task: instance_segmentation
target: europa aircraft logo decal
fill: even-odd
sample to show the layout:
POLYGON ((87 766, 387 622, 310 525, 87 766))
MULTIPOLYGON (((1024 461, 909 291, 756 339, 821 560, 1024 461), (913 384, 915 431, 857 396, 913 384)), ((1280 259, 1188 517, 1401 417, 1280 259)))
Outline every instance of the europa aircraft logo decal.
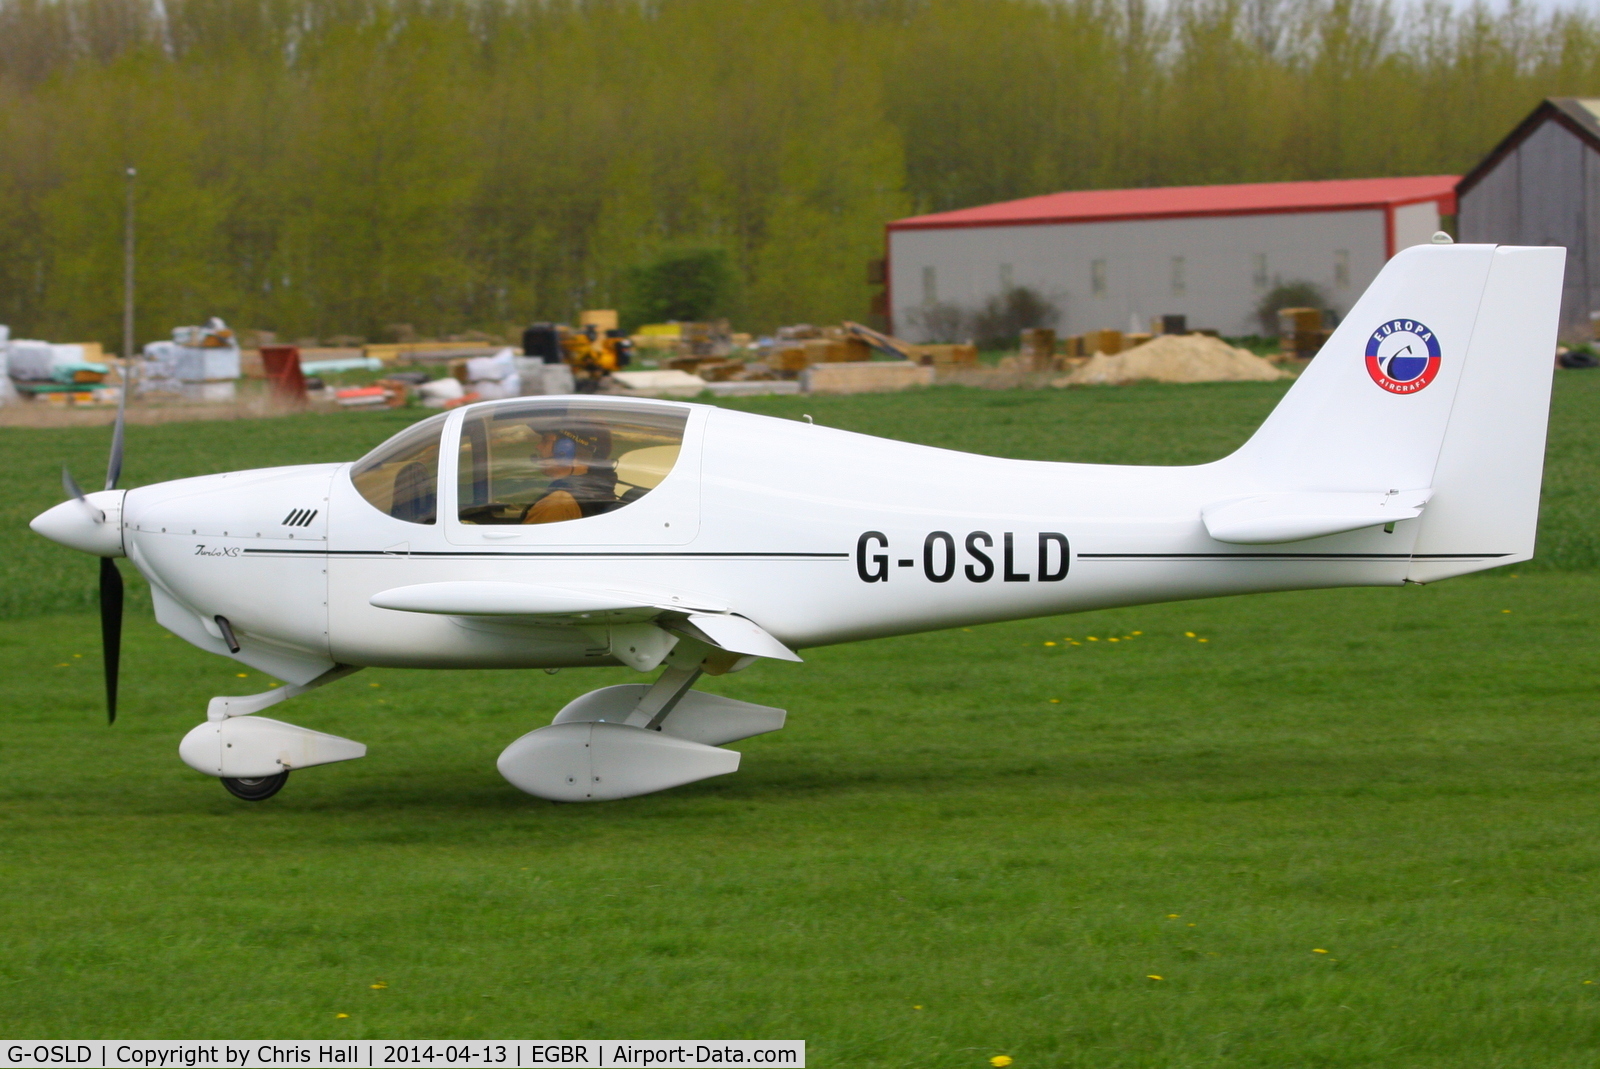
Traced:
POLYGON ((1426 388, 1436 376, 1441 364, 1441 351, 1436 337, 1432 330, 1418 321, 1409 319, 1393 319, 1379 326, 1369 337, 1365 352, 1366 367, 1373 381, 1384 389, 1397 394, 1411 394, 1426 388))

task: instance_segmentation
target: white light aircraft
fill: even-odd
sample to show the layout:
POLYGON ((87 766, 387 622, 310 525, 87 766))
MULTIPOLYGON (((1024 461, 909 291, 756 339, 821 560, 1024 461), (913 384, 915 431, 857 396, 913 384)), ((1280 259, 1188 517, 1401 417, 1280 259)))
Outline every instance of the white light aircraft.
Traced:
POLYGON ((502 752, 497 767, 516 788, 564 803, 632 797, 736 770, 741 756, 723 745, 783 727, 786 711, 692 690, 700 675, 737 672, 759 657, 798 662, 797 649, 987 622, 1148 603, 1265 591, 1432 581, 1529 559, 1533 551, 1564 250, 1441 244, 1407 249, 1391 260, 1259 430, 1231 456, 1198 466, 1150 467, 1033 462, 972 455, 692 404, 595 396, 517 398, 471 405, 415 423, 358 461, 234 472, 115 490, 123 448, 119 416, 105 490, 84 495, 65 477, 71 497, 31 522, 38 534, 100 557, 108 707, 114 720, 122 591, 115 558, 126 556, 150 582, 157 622, 194 645, 290 683, 259 695, 212 698, 206 721, 181 740, 180 757, 245 800, 271 797, 293 770, 364 756, 363 744, 253 714, 365 667, 554 669, 623 665, 658 678, 588 692, 502 752))

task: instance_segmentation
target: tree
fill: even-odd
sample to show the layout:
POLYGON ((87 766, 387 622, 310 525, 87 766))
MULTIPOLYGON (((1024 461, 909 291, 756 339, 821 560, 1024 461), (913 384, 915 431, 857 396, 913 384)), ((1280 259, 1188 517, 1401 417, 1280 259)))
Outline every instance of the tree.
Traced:
POLYGON ((702 321, 724 315, 731 305, 736 284, 736 276, 730 258, 724 249, 702 248, 667 252, 630 271, 623 311, 630 327, 645 323, 676 321, 702 321))

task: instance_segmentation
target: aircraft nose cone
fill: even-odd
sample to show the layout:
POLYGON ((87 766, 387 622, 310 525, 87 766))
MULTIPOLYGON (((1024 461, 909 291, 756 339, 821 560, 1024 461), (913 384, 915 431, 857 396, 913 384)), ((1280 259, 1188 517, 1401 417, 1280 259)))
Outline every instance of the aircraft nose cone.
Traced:
POLYGON ((124 491, 102 491, 85 496, 89 505, 75 499, 63 502, 36 516, 30 523, 31 530, 63 546, 101 557, 124 557, 121 527, 121 503, 124 491))

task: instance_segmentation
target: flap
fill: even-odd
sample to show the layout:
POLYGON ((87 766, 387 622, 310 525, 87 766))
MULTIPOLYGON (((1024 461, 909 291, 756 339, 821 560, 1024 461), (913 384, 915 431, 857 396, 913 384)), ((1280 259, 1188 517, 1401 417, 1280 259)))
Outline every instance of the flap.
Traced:
POLYGON ((711 643, 726 651, 753 656, 798 662, 803 659, 754 622, 742 616, 726 614, 690 613, 687 621, 701 632, 711 643))
POLYGON ((1202 509, 1201 517, 1209 534, 1214 540, 1234 544, 1275 544, 1306 540, 1419 517, 1433 490, 1423 489, 1406 491, 1269 493, 1229 499, 1202 509))
POLYGON ((368 599, 373 606, 390 610, 458 616, 587 617, 599 614, 643 614, 646 618, 662 611, 691 612, 697 610, 724 611, 728 607, 702 597, 643 588, 626 589, 574 584, 544 585, 487 581, 460 581, 420 584, 383 590, 368 599))

